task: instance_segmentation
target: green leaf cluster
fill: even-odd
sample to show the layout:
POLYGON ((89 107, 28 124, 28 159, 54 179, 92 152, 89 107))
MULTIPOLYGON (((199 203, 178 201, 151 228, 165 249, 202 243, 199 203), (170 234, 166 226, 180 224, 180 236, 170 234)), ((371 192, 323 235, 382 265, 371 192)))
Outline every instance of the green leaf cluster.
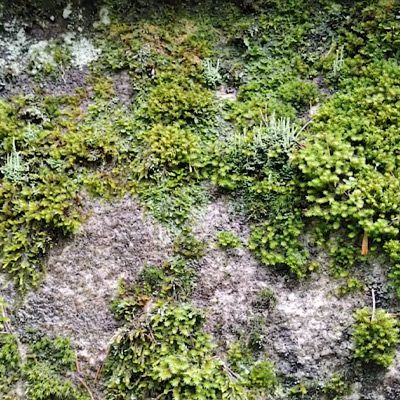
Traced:
POLYGON ((334 374, 331 379, 324 384, 323 390, 322 390, 327 400, 341 400, 345 396, 351 394, 352 389, 346 381, 339 375, 334 374))
POLYGON ((201 167, 202 151, 199 138, 195 134, 188 130, 181 129, 175 126, 166 126, 159 124, 154 126, 151 130, 145 133, 145 141, 148 145, 147 152, 146 150, 143 157, 148 158, 149 169, 163 167, 171 169, 178 168, 182 169, 186 168, 191 169, 194 167, 201 167))
POLYGON ((217 237, 219 246, 225 248, 233 248, 238 247, 241 245, 241 241, 239 237, 234 233, 230 231, 221 231, 217 232, 217 237))
MULTIPOLYGON (((2 168, 0 192, 0 266, 13 277, 19 289, 23 290, 30 285, 36 285, 43 269, 42 264, 44 255, 56 236, 74 234, 83 219, 79 209, 82 204, 81 194, 94 168, 104 168, 113 160, 122 162, 126 153, 126 128, 128 119, 110 100, 111 94, 105 94, 104 89, 109 88, 109 82, 102 83, 103 95, 94 95, 94 101, 85 112, 78 107, 86 93, 68 97, 39 97, 29 96, 16 98, 9 102, 1 102, 0 109, 3 122, 0 127, 0 137, 2 141, 1 154, 12 154, 13 165, 25 166, 18 169, 19 179, 9 173, 9 168, 2 168)), ((2 161, 10 165, 10 155, 2 161)), ((95 91, 100 92, 100 85, 94 86, 95 91)))
POLYGON ((399 330, 398 321, 388 313, 381 309, 377 309, 373 317, 370 309, 365 308, 356 311, 354 316, 355 320, 353 331, 354 352, 353 357, 360 365, 367 365, 371 364, 387 368, 393 363, 396 353, 395 349, 400 340, 399 335, 399 330))
POLYGON ((308 272, 316 268, 316 264, 308 262, 308 252, 303 248, 303 244, 299 240, 299 236, 304 225, 302 221, 295 214, 291 215, 279 215, 273 223, 265 222, 257 226, 252 226, 252 231, 248 246, 260 259, 264 265, 287 269, 292 274, 296 277, 301 278, 305 277, 308 272))
POLYGON ((157 303, 150 312, 136 319, 119 335, 111 346, 109 356, 105 367, 106 381, 105 385, 108 399, 129 399, 134 398, 149 399, 157 397, 168 399, 224 399, 233 398, 235 390, 224 370, 222 362, 215 358, 213 354, 213 346, 208 335, 204 334, 201 329, 204 320, 201 314, 189 306, 185 305, 169 305, 165 303, 157 303))
POLYGON ((19 380, 20 362, 21 362, 19 354, 16 336, 7 329, 9 320, 5 315, 5 309, 7 305, 4 301, 2 297, 0 297, 0 308, 1 308, 0 325, 0 397, 11 400, 15 398, 14 395, 15 383, 19 380))
MULTIPOLYGON (((399 146, 400 110, 397 99, 400 93, 400 67, 392 62, 378 62, 363 68, 358 77, 348 80, 344 89, 329 100, 321 109, 310 133, 306 136, 305 148, 297 152, 294 161, 301 171, 301 186, 308 205, 306 216, 317 217, 331 226, 331 232, 345 226, 350 239, 361 237, 364 231, 375 243, 390 241, 397 238, 399 232, 398 207, 398 195, 400 187, 400 166, 397 154, 399 146)), ((396 258, 393 245, 390 251, 392 257, 396 258)))
POLYGON ((28 345, 26 364, 22 365, 22 376, 26 385, 26 395, 29 400, 39 400, 56 398, 62 400, 88 400, 89 396, 70 379, 71 375, 75 368, 76 357, 74 352, 68 339, 60 336, 51 338, 38 331, 28 331, 22 340, 28 345))

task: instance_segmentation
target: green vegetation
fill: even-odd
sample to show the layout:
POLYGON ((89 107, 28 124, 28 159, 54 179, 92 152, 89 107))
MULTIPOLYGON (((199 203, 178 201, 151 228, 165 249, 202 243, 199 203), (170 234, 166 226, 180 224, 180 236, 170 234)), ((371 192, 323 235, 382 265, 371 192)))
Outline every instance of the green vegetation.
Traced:
POLYGON ((107 381, 106 388, 109 399, 128 399, 139 395, 145 398, 153 398, 162 395, 166 398, 216 399, 233 398, 234 392, 227 376, 223 370, 223 364, 214 359, 212 352, 212 346, 207 335, 201 332, 202 317, 194 310, 187 306, 171 306, 161 303, 155 305, 151 313, 142 315, 118 337, 115 345, 111 347, 110 354, 106 368, 107 381))
POLYGON ((219 246, 225 248, 232 248, 239 247, 241 243, 240 238, 234 233, 230 231, 220 231, 218 232, 217 233, 217 237, 219 246))
POLYGON ((80 96, 56 98, 44 98, 22 97, 14 99, 12 103, 1 102, 0 111, 2 122, 0 129, 3 151, 8 155, 3 169, 3 179, 0 191, 1 214, 0 219, 0 238, 2 250, 0 254, 1 265, 14 279, 18 287, 23 290, 30 285, 36 286, 41 273, 43 256, 57 234, 68 235, 74 233, 82 221, 82 216, 79 211, 80 201, 79 193, 89 180, 94 167, 100 167, 123 152, 124 140, 118 133, 111 129, 116 119, 123 116, 108 101, 98 98, 85 115, 79 110, 80 96))
POLYGON ((113 302, 112 309, 116 318, 126 322, 111 345, 105 368, 105 389, 108 399, 129 399, 133 397, 177 399, 183 398, 200 399, 256 399, 259 395, 269 394, 277 384, 274 367, 270 361, 250 360, 247 368, 240 364, 241 355, 237 354, 233 366, 235 372, 221 359, 215 355, 215 346, 211 341, 211 337, 203 332, 204 316, 197 310, 183 301, 189 298, 193 286, 196 263, 204 253, 204 243, 198 241, 187 230, 175 240, 173 258, 165 263, 159 268, 155 266, 144 266, 135 285, 120 282, 119 297, 113 302))
POLYGON ((383 33, 388 26, 395 38, 397 30, 396 6, 388 1, 378 11, 357 1, 352 7, 321 1, 317 5, 273 2, 252 2, 253 10, 269 9, 269 13, 250 16, 231 6, 218 9, 226 18, 216 20, 203 8, 204 19, 194 18, 191 9, 162 9, 151 17, 139 19, 136 24, 118 22, 120 8, 110 3, 114 15, 109 26, 98 27, 98 43, 104 52, 92 66, 93 74, 99 77, 91 82, 93 90, 81 90, 77 96, 58 98, 21 98, 1 103, 4 160, 1 167, 4 182, 0 199, 15 199, 4 203, 0 234, 3 249, 1 263, 21 288, 36 284, 42 270, 41 259, 57 234, 72 235, 81 222, 79 196, 83 189, 103 197, 128 191, 138 195, 139 201, 168 228, 177 233, 199 213, 208 198, 201 182, 210 179, 220 187, 234 192, 238 208, 248 216, 254 226, 250 246, 265 264, 285 267, 298 278, 314 267, 297 237, 311 217, 315 224, 341 253, 348 251, 348 257, 340 261, 341 254, 334 253, 335 269, 347 270, 356 241, 365 233, 372 242, 371 251, 384 249, 393 261, 392 278, 397 287, 397 205, 398 177, 396 153, 398 66, 390 58, 396 54, 394 45, 383 33), (127 70, 136 93, 131 112, 125 116, 108 80, 100 77, 107 72, 127 70), (237 102, 218 102, 212 91, 222 82, 239 87, 237 102), (328 99, 311 79, 319 74, 338 92, 328 99), (346 247, 335 245, 335 233, 343 229, 350 239, 346 247), (308 107, 325 101, 311 122, 305 113, 308 107), (330 39, 320 42, 318 26, 337 26, 323 33, 330 39), (358 29, 354 29, 342 15, 350 15, 358 29), (217 40, 222 34, 228 45, 222 48, 217 40), (80 103, 92 100, 87 110, 80 109, 80 103), (106 123, 102 114, 106 112, 112 116, 106 123))
POLYGON ((357 77, 343 82, 344 89, 322 107, 313 125, 312 132, 308 135, 306 148, 298 152, 296 160, 302 173, 302 184, 309 207, 305 215, 320 218, 328 223, 334 230, 345 226, 350 239, 361 236, 364 232, 377 243, 392 240, 398 235, 398 202, 397 197, 399 181, 397 177, 399 172, 396 158, 398 122, 397 97, 400 73, 398 66, 390 62, 381 62, 364 67, 357 77))
POLYGON ((395 346, 400 343, 398 321, 384 310, 378 309, 373 316, 370 309, 362 309, 356 311, 355 318, 355 322, 353 335, 354 347, 354 357, 360 364, 365 365, 372 364, 386 368, 390 366, 393 362, 395 357, 395 346))
POLYGON ((62 400, 88 400, 90 396, 74 384, 73 381, 67 378, 75 368, 75 353, 72 349, 69 340, 62 337, 58 337, 51 339, 39 333, 32 333, 28 343, 27 364, 22 366, 22 374, 26 384, 26 391, 28 399, 33 400, 37 400, 55 398, 62 400))
MULTIPOLYGON (((0 395, 2 399, 13 400, 18 398, 17 384, 22 384, 26 389, 25 393, 28 400, 40 400, 56 398, 62 400, 87 400, 91 397, 71 380, 71 373, 75 371, 76 356, 68 339, 62 337, 50 338, 40 332, 26 332, 22 344, 16 335, 10 332, 9 319, 0 316, 0 327, 2 331, 0 335, 0 395), (20 351, 26 352, 26 361, 22 359, 20 351)), ((0 297, 0 307, 4 316, 6 305, 0 297)))
MULTIPOLYGON (((50 96, 37 87, 34 94, 0 100, 0 266, 21 293, 40 286, 47 252, 59 238, 72 236, 85 219, 85 202, 94 195, 110 201, 129 194, 169 231, 174 241, 169 258, 161 265, 144 265, 135 282, 122 281, 110 309, 122 325, 111 344, 104 371, 104 392, 108 399, 256 399, 273 397, 310 398, 314 392, 335 400, 348 393, 348 382, 335 375, 324 387, 305 381, 288 384, 268 358, 264 328, 269 321, 262 312, 273 308, 277 301, 272 291, 260 291, 252 305, 256 311, 244 343, 232 345, 229 351, 203 331, 205 316, 190 303, 207 243, 197 240, 191 229, 212 195, 224 193, 251 228, 247 246, 262 264, 299 280, 318 270, 318 246, 324 246, 331 259, 331 274, 346 283, 338 289, 340 295, 365 291, 362 270, 368 257, 386 256, 387 273, 400 298, 400 102, 400 3, 394 0, 358 1, 253 0, 240 7, 234 2, 153 2, 144 11, 141 2, 107 0, 111 24, 97 24, 91 35, 102 54, 91 65, 86 85, 71 96, 50 96), (126 71, 133 92, 127 102, 119 98, 112 79, 126 71)), ((25 342, 8 329, 9 320, 2 316, 0 326, 0 396, 14 400, 16 386, 23 381, 28 400, 82 400, 88 398, 74 370, 75 355, 67 339, 30 334, 25 342), (27 362, 20 359, 20 340, 27 350, 27 362)), ((399 332, 398 323, 390 314, 378 309, 374 316, 366 309, 355 312, 353 361, 363 365, 388 367, 394 358, 399 332)), ((57 75, 70 65, 71 55, 58 39, 30 53, 28 70, 43 81, 57 75)), ((220 230, 216 238, 219 248, 232 249, 243 244, 233 232, 220 230)), ((39 12, 35 1, 30 7, 39 12)))
POLYGON ((343 398, 343 396, 351 394, 351 389, 345 380, 338 375, 334 375, 329 381, 325 383, 323 390, 324 395, 326 396, 327 400, 339 400, 343 398))
POLYGON ((278 219, 283 223, 280 225, 272 225, 264 222, 261 226, 253 227, 252 234, 249 244, 249 248, 255 252, 264 264, 279 267, 286 267, 296 276, 301 278, 305 276, 307 271, 314 269, 312 264, 307 265, 307 253, 303 248, 301 242, 299 242, 298 237, 303 226, 294 216, 289 216, 287 219, 283 216, 278 219))
POLYGON ((4 312, 6 305, 2 297, 0 297, 0 307, 1 311, 0 322, 0 328, 1 332, 0 337, 0 396, 6 400, 14 398, 15 394, 14 390, 15 388, 15 384, 19 379, 19 371, 20 359, 16 337, 15 335, 11 333, 8 325, 9 321, 4 312))

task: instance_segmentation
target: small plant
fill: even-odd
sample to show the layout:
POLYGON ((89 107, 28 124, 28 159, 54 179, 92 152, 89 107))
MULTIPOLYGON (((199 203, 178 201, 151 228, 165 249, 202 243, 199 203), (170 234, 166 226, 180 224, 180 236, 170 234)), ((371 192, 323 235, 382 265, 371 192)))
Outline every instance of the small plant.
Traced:
POLYGON ((364 365, 372 364, 386 368, 390 366, 394 360, 396 352, 395 347, 399 342, 399 329, 397 320, 382 309, 378 309, 375 313, 367 308, 356 310, 355 317, 355 322, 353 335, 354 349, 354 358, 359 364, 364 365))
POLYGON ((14 183, 21 182, 26 178, 25 174, 28 169, 26 165, 25 165, 19 152, 16 150, 15 139, 13 138, 12 150, 10 154, 7 155, 6 162, 1 169, 1 173, 2 172, 5 178, 14 183))
POLYGON ((298 399, 304 398, 307 394, 308 392, 307 388, 304 384, 300 383, 291 388, 288 393, 289 397, 289 398, 298 399))
POLYGON ((326 382, 324 386, 322 391, 324 394, 327 400, 341 400, 343 396, 350 394, 352 392, 351 388, 348 383, 343 380, 341 376, 335 374, 330 380, 326 382))
POLYGON ((76 357, 70 342, 67 338, 59 336, 54 338, 51 338, 38 331, 29 331, 23 340, 28 344, 27 361, 22 368, 22 375, 26 383, 26 392, 28 400, 38 400, 54 398, 62 400, 89 400, 89 396, 83 391, 70 379, 71 373, 76 369, 76 357))
POLYGON ((259 361, 254 364, 250 370, 249 374, 249 378, 250 386, 258 388, 267 389, 271 389, 277 385, 277 379, 275 369, 275 367, 273 363, 269 361, 259 361))
POLYGON ((248 389, 249 396, 243 399, 259 399, 270 398, 268 395, 278 387, 278 380, 274 363, 263 357, 257 360, 254 357, 251 350, 241 342, 235 342, 230 348, 227 353, 227 357, 230 367, 240 381, 240 385, 248 389))
POLYGON ((20 364, 21 362, 18 349, 16 337, 15 335, 11 334, 8 328, 9 319, 5 315, 5 309, 7 305, 4 301, 2 297, 0 297, 0 362, 0 399, 12 392, 15 383, 18 381, 20 373, 20 364))
POLYGON ((195 166, 202 165, 198 162, 202 159, 202 151, 200 145, 200 141, 198 136, 192 132, 175 126, 165 126, 158 124, 145 134, 145 140, 148 145, 144 157, 148 159, 146 163, 150 165, 150 169, 157 167, 163 167, 171 169, 180 167, 183 168, 187 167, 190 169, 195 166))
POLYGON ((342 69, 344 64, 344 46, 340 46, 336 51, 335 59, 333 62, 333 75, 336 77, 342 69))
POLYGON ((282 86, 279 90, 280 97, 286 102, 288 102, 294 106, 298 111, 303 110, 309 108, 311 104, 316 104, 320 95, 317 88, 313 83, 305 81, 296 80, 292 80, 282 86))
POLYGON ((62 400, 88 400, 91 398, 76 388, 72 381, 62 378, 48 363, 36 363, 24 369, 24 375, 23 375, 27 382, 26 393, 29 400, 57 399, 62 400))
POLYGON ((219 71, 220 66, 220 62, 219 58, 214 66, 213 62, 209 59, 207 59, 203 61, 203 66, 204 70, 203 74, 206 81, 212 88, 216 88, 221 81, 222 77, 219 71))
POLYGON ((220 247, 227 248, 235 248, 239 246, 240 246, 241 242, 239 237, 234 233, 230 231, 218 231, 217 236, 218 242, 220 247))
POLYGON ((213 347, 207 335, 203 333, 201 329, 204 319, 202 315, 191 307, 183 305, 169 305, 165 303, 158 303, 149 313, 135 320, 129 328, 124 330, 112 344, 105 369, 106 379, 106 392, 109 399, 132 398, 160 398, 164 394, 169 398, 179 399, 208 400, 221 399, 224 394, 233 393, 234 389, 227 376, 223 371, 223 364, 213 354, 213 347))
POLYGON ((254 251, 264 265, 280 268, 285 267, 295 276, 299 278, 305 277, 308 271, 315 268, 315 264, 307 264, 308 253, 303 247, 302 243, 297 239, 304 225, 297 215, 291 215, 287 216, 281 215, 273 223, 269 222, 265 222, 257 226, 251 226, 252 232, 249 242, 249 248, 254 251))
POLYGON ((253 303, 252 304, 253 307, 261 311, 271 309, 275 307, 278 303, 278 300, 274 293, 273 293, 270 288, 261 290, 257 293, 257 297, 253 303))
POLYGON ((202 124, 207 125, 212 119, 215 114, 214 99, 212 92, 206 89, 198 84, 194 84, 184 79, 182 81, 164 82, 151 89, 147 102, 140 111, 140 116, 146 121, 154 123, 172 124, 178 122, 182 125, 187 125, 194 124, 198 125, 202 124))
POLYGON ((255 353, 259 352, 264 347, 265 341, 265 333, 264 328, 266 325, 266 319, 262 316, 257 316, 251 320, 250 330, 247 334, 247 345, 248 349, 255 353))
POLYGON ((277 118, 274 111, 269 118, 263 117, 263 125, 255 129, 254 142, 255 149, 273 148, 275 146, 279 146, 285 154, 289 154, 296 146, 298 134, 298 130, 289 118, 277 118))
POLYGON ((345 285, 342 286, 338 288, 338 293, 340 296, 344 296, 349 293, 359 292, 363 292, 366 290, 366 286, 356 278, 348 278, 345 285))
POLYGON ((178 182, 174 179, 164 179, 160 181, 141 186, 138 190, 139 200, 144 206, 155 218, 170 230, 175 233, 179 233, 188 221, 196 219, 202 212, 208 200, 205 187, 197 182, 178 182))

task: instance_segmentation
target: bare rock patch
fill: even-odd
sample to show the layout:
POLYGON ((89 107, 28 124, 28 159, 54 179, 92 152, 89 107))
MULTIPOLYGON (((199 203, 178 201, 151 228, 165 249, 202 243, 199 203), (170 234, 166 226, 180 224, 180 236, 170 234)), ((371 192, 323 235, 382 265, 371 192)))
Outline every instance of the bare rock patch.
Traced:
POLYGON ((65 335, 70 338, 80 361, 97 368, 105 358, 109 341, 118 327, 110 312, 110 302, 115 295, 119 277, 133 281, 145 263, 159 265, 168 256, 170 248, 170 240, 164 230, 145 217, 141 208, 130 198, 125 198, 123 201, 104 205, 97 201, 90 205, 91 217, 84 223, 76 236, 66 243, 59 245, 50 252, 47 268, 47 276, 39 289, 29 293, 23 307, 19 310, 15 321, 21 333, 28 327, 43 329, 49 333, 65 335))

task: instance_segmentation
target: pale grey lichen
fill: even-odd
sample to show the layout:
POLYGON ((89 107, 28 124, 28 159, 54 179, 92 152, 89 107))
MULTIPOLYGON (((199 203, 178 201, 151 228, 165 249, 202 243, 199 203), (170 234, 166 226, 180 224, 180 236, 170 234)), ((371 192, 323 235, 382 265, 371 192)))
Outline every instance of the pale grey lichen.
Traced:
POLYGON ((28 53, 28 70, 30 74, 35 75, 40 72, 51 72, 57 68, 57 63, 54 56, 55 48, 55 44, 46 40, 42 40, 30 46, 28 53))
POLYGON ((100 56, 101 50, 93 45, 93 43, 86 38, 80 38, 79 40, 73 41, 70 47, 70 50, 72 58, 72 65, 80 69, 94 61, 100 56))

